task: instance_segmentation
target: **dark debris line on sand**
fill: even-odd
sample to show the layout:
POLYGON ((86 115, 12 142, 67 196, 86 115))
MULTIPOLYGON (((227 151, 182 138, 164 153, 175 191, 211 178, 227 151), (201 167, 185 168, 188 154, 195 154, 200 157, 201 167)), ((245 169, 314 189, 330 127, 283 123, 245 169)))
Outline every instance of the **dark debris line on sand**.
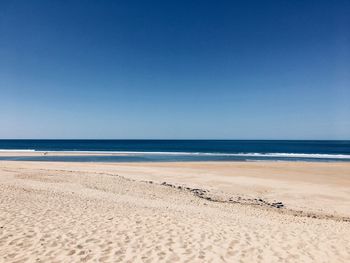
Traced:
MULTIPOLYGON (((181 189, 189 191, 199 198, 205 199, 209 201, 225 203, 234 203, 247 204, 254 205, 267 206, 277 208, 283 208, 284 204, 281 202, 274 202, 270 203, 260 198, 258 199, 248 199, 240 197, 235 198, 237 199, 232 198, 232 197, 227 200, 220 200, 216 198, 209 196, 208 195, 209 191, 204 189, 197 188, 193 188, 181 186, 177 186, 166 182, 162 182, 161 185, 179 189, 181 190, 181 189)), ((149 181, 149 183, 154 183, 151 181, 149 181)))
MULTIPOLYGON (((345 222, 350 222, 350 218, 346 217, 338 216, 330 214, 324 214, 291 209, 287 209, 283 203, 279 201, 269 202, 261 198, 243 198, 239 196, 235 198, 231 197, 225 200, 219 199, 209 195, 209 190, 201 189, 197 188, 193 188, 185 186, 176 185, 165 182, 160 184, 160 185, 177 189, 191 192, 195 196, 212 202, 227 203, 234 203, 244 205, 258 206, 263 207, 269 209, 273 209, 277 212, 282 214, 286 214, 301 217, 311 218, 318 219, 326 219, 345 222)), ((146 183, 155 183, 152 181, 146 181, 146 183)))

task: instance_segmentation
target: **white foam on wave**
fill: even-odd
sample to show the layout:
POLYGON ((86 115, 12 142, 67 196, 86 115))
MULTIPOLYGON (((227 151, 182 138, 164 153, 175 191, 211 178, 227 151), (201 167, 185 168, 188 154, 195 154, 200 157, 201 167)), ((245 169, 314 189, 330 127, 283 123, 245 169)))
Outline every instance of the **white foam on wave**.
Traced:
MULTIPOLYGON (((350 155, 340 154, 317 154, 295 153, 219 153, 197 152, 161 152, 153 151, 155 152, 149 151, 146 152, 144 151, 89 151, 78 151, 84 153, 103 153, 132 155, 164 155, 187 156, 222 156, 245 157, 263 157, 297 158, 307 158, 338 159, 350 159, 350 155)), ((79 152, 77 151, 66 151, 69 152, 79 152)))
POLYGON ((237 157, 253 157, 276 158, 299 158, 322 159, 350 159, 350 155, 344 154, 325 154, 293 153, 228 153, 190 152, 171 152, 149 151, 82 151, 76 150, 64 151, 37 151, 33 149, 0 149, 0 152, 35 152, 42 153, 46 152, 51 153, 71 153, 108 154, 135 155, 148 155, 181 156, 205 156, 230 157, 228 156, 237 157))
POLYGON ((315 154, 297 153, 241 153, 237 154, 233 154, 233 155, 238 156, 257 157, 271 157, 290 158, 309 158, 328 159, 350 159, 350 155, 340 154, 315 154))
POLYGON ((272 157, 279 158, 307 158, 330 159, 350 159, 350 155, 338 154, 317 154, 295 153, 213 153, 191 152, 119 152, 117 153, 126 154, 138 154, 161 155, 179 155, 202 156, 222 156, 245 157, 269 157, 274 158, 272 157))
POLYGON ((153 152, 131 151, 121 151, 115 153, 124 154, 136 154, 159 155, 179 155, 202 156, 222 156, 245 157, 270 157, 293 158, 322 158, 326 159, 330 158, 335 159, 350 159, 350 155, 338 154, 317 154, 295 153, 216 153, 194 152, 153 152))
POLYGON ((35 152, 35 150, 33 149, 0 149, 0 152, 35 152))

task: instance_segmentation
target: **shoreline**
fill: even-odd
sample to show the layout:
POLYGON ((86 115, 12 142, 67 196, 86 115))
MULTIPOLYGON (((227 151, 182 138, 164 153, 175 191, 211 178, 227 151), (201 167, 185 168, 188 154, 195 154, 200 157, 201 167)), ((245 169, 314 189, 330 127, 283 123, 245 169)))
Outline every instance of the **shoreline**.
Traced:
POLYGON ((93 162, 100 163, 109 162, 114 163, 135 162, 194 162, 306 162, 343 163, 350 162, 350 155, 338 154, 316 154, 294 153, 217 153, 195 152, 154 152, 132 151, 47 151, 25 150, 0 150, 0 157, 2 161, 13 160, 10 158, 20 158, 19 161, 42 161, 65 162, 93 162), (70 157, 75 159, 69 159, 70 157), (104 159, 104 157, 109 159, 104 159))

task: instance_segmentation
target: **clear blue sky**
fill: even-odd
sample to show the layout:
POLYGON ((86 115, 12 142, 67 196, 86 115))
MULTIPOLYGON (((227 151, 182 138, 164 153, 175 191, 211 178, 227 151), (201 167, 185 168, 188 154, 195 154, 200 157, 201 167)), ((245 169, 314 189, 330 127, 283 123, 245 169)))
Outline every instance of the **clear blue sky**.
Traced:
POLYGON ((205 138, 232 139, 350 139, 350 1, 122 1, 32 1, 0 0, 0 138, 178 138, 201 139, 205 138))

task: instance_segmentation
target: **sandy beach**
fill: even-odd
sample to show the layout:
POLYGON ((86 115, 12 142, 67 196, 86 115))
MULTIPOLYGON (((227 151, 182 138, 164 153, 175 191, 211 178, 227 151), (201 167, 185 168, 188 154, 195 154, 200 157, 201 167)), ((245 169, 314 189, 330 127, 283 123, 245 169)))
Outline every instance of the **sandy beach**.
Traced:
POLYGON ((91 163, 0 161, 0 262, 350 262, 350 163, 262 162, 209 162, 157 163, 91 163))

